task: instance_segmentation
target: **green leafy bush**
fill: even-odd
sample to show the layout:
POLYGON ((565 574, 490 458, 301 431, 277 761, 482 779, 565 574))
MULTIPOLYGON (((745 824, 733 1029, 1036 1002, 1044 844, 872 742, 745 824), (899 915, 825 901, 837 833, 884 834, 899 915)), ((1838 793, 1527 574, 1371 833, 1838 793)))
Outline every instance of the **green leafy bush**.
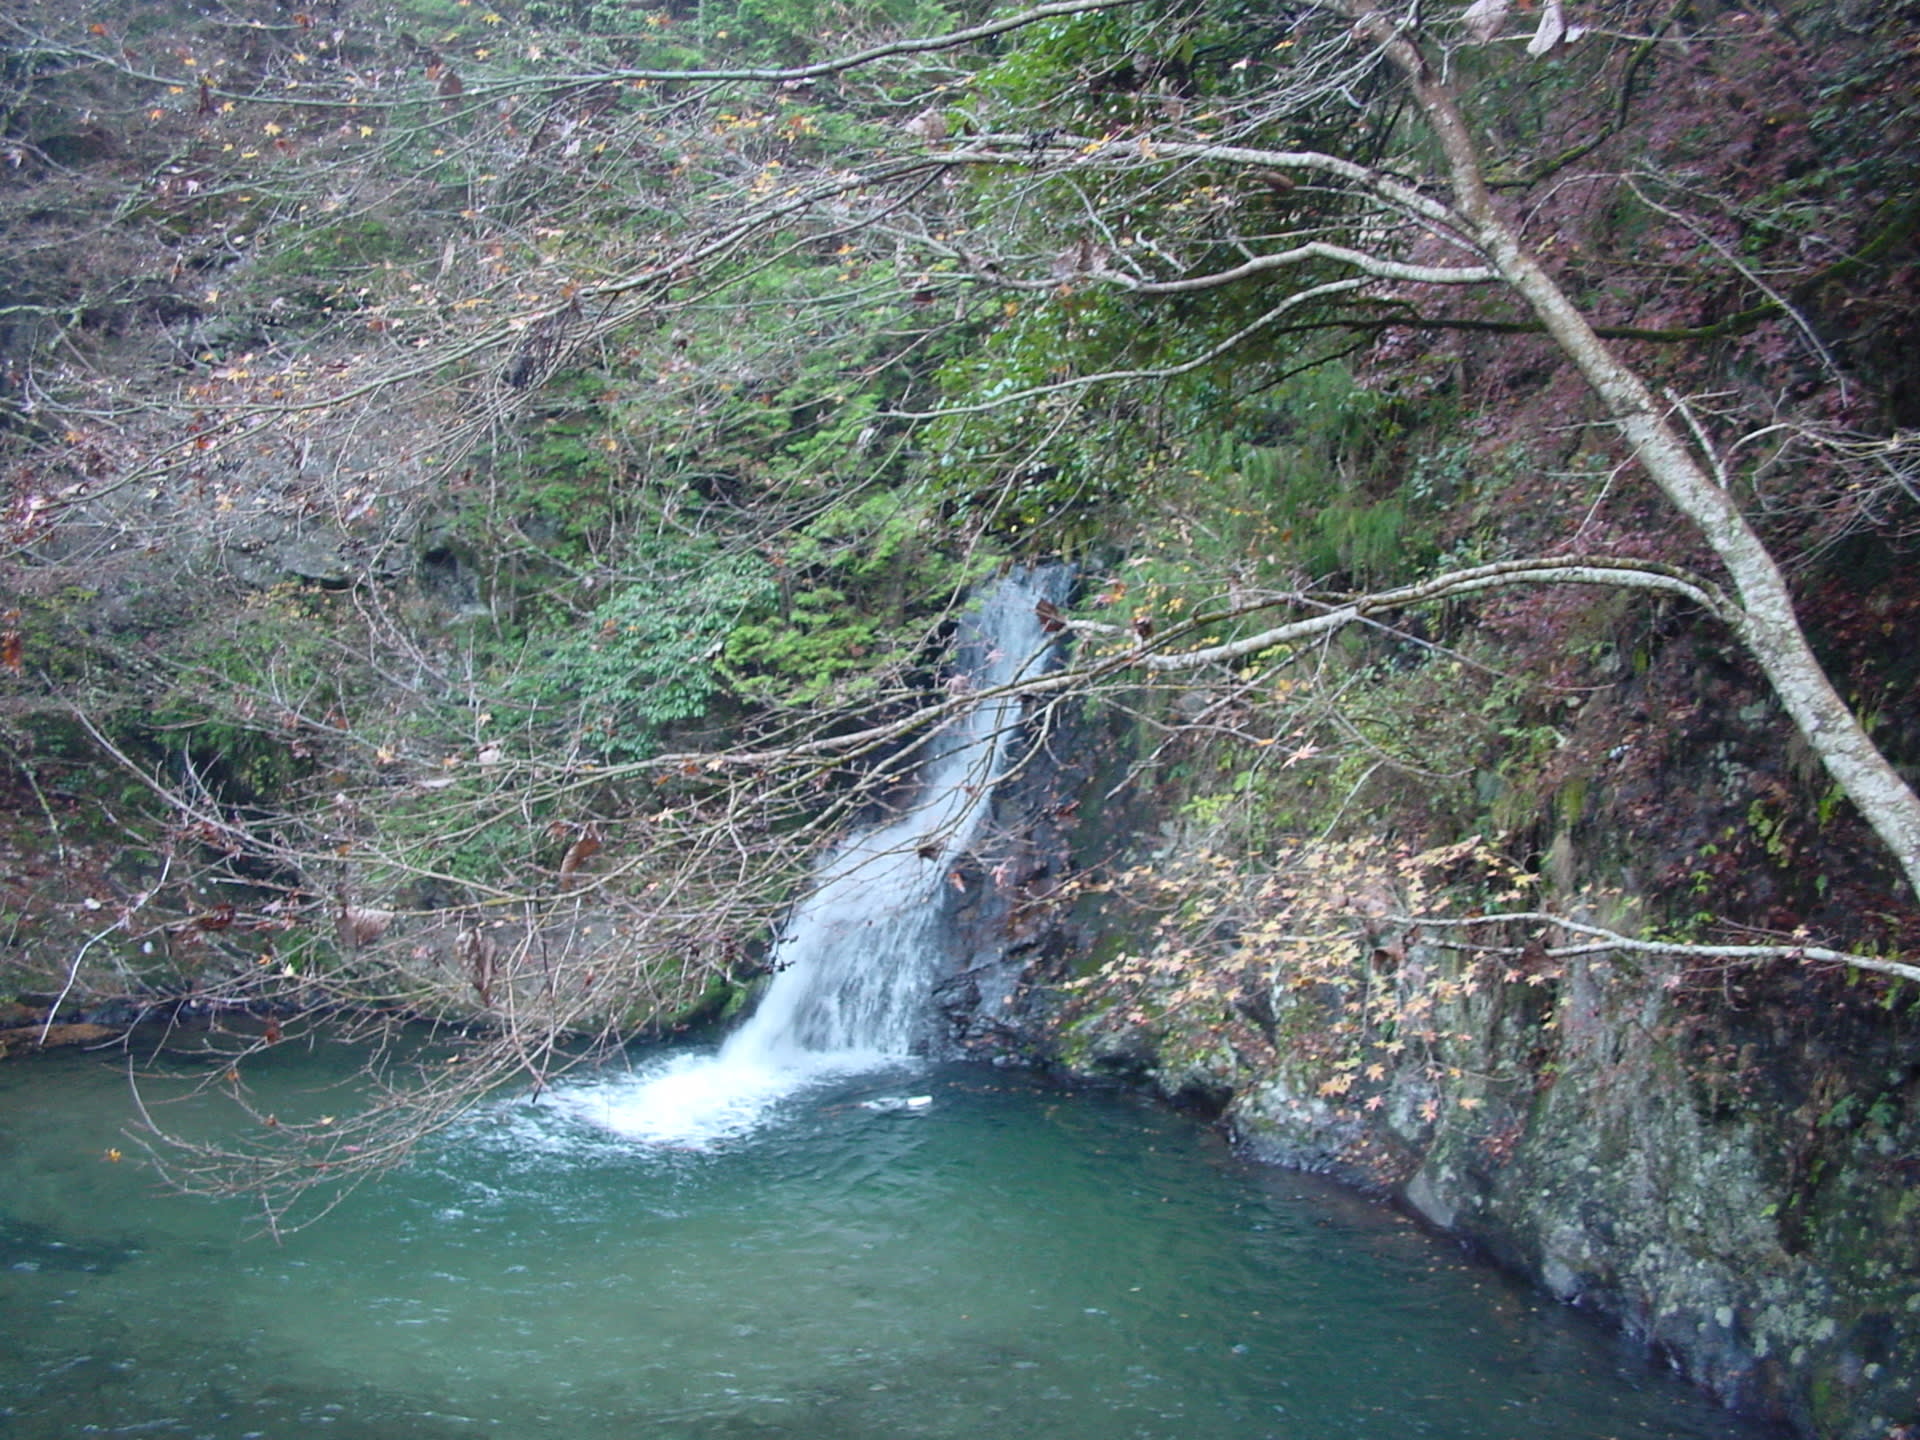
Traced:
POLYGON ((665 726, 702 716, 723 684, 717 664, 730 633, 746 617, 766 607, 777 592, 771 568, 758 554, 725 552, 705 541, 659 546, 651 556, 652 569, 624 581, 515 683, 519 698, 540 707, 569 707, 577 715, 581 737, 588 746, 611 758, 633 758, 652 753, 665 726))
POLYGON ((793 537, 783 556, 788 576, 779 610, 737 627, 726 644, 725 661, 738 692, 759 702, 783 706, 859 698, 873 692, 886 677, 908 664, 925 635, 925 615, 961 591, 977 569, 991 563, 991 557, 977 555, 971 564, 941 552, 935 512, 925 501, 898 491, 877 490, 833 506, 793 537))

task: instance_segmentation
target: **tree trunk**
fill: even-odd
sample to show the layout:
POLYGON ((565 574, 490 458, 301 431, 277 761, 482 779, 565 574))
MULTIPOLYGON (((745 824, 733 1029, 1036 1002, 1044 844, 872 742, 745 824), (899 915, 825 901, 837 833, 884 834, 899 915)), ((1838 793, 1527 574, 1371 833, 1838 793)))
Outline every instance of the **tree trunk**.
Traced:
POLYGON ((1871 739, 1833 686, 1805 638, 1786 582, 1776 562, 1734 501, 1702 466, 1668 420, 1646 383, 1614 355, 1584 316, 1528 250, 1497 208, 1484 181, 1478 151, 1450 86, 1433 70, 1417 46, 1370 3, 1356 3, 1349 12, 1407 78, 1445 156, 1458 213, 1472 226, 1472 237, 1504 281, 1523 299, 1598 395, 1658 489, 1695 525, 1725 566, 1740 603, 1728 621, 1763 669, 1773 689, 1833 779, 1886 844, 1915 892, 1920 895, 1920 799, 1871 739))

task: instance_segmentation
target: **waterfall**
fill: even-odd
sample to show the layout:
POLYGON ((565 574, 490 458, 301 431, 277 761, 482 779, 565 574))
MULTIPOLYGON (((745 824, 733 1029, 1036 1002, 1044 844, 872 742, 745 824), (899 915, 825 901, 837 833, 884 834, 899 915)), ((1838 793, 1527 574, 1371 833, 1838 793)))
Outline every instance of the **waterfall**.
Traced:
POLYGON ((777 1101, 823 1077, 875 1070, 910 1057, 924 1031, 929 993, 939 977, 943 888, 988 821, 993 786, 1005 772, 1021 702, 993 691, 1046 665, 1051 643, 1035 607, 1062 598, 1067 571, 1059 567, 1013 570, 970 607, 959 622, 948 685, 955 695, 980 694, 980 702, 962 709, 930 738, 912 804, 894 819, 851 835, 830 853, 785 923, 772 953, 776 973, 756 1009, 714 1056, 680 1056, 625 1088, 600 1094, 591 1108, 599 1122, 646 1140, 695 1145, 751 1130, 777 1101))

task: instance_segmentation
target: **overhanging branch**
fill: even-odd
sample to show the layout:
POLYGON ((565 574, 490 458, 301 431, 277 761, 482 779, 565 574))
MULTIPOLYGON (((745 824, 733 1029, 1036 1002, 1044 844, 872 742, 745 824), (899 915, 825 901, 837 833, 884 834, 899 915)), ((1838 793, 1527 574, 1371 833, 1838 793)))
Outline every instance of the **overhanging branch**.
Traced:
MULTIPOLYGON (((1633 938, 1607 928, 1544 912, 1527 911, 1456 918, 1421 916, 1396 916, 1395 921, 1424 930, 1474 930, 1507 924, 1541 925, 1582 937, 1578 942, 1543 946, 1548 958, 1565 958, 1610 952, 1621 952, 1693 959, 1758 963, 1782 959, 1834 964, 1920 982, 1920 965, 1805 943, 1753 945, 1731 944, 1703 944, 1633 938)), ((1445 948, 1469 949, 1477 953, 1519 955, 1529 947, 1522 945, 1489 945, 1436 938, 1430 941, 1445 948)))
MULTIPOLYGON (((1224 643, 1171 654, 1143 655, 1140 663, 1152 671, 1173 672, 1226 663, 1275 647, 1318 637, 1370 616, 1396 609, 1518 584, 1561 584, 1600 585, 1670 594, 1698 605, 1724 620, 1735 618, 1731 600, 1715 585, 1676 567, 1605 557, 1584 557, 1578 560, 1548 558, 1505 562, 1454 572, 1415 584, 1346 599, 1324 613, 1224 643)), ((1230 618, 1232 613, 1195 616, 1189 629, 1230 618)), ((1302 596, 1289 598, 1290 603, 1331 603, 1302 596)))

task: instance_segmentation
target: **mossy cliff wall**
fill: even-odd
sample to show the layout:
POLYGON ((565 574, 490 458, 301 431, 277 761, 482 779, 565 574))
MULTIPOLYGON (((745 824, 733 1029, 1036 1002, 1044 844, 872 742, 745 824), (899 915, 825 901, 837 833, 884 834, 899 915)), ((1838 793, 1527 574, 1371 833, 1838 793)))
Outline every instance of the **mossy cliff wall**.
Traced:
MULTIPOLYGON (((1668 962, 1644 964, 1596 954, 1571 960, 1554 980, 1475 987, 1435 1008, 1432 1042, 1409 1047, 1395 1066, 1341 1091, 1343 1070, 1312 1040, 1319 997, 1275 989, 1265 1048, 1209 1027, 1132 1023, 1117 1007, 1087 1011, 1059 1032, 1056 1052, 1070 1070, 1149 1083, 1170 1097, 1223 1103, 1224 1120, 1250 1153, 1278 1163, 1337 1173, 1385 1193, 1566 1301, 1607 1314, 1735 1408, 1784 1419, 1806 1435, 1884 1440, 1920 1415, 1920 1056, 1911 998, 1869 1001, 1840 976, 1722 974, 1718 994, 1699 994, 1700 977, 1668 962)), ((1393 983, 1426 985, 1453 961, 1415 944, 1393 983)))

